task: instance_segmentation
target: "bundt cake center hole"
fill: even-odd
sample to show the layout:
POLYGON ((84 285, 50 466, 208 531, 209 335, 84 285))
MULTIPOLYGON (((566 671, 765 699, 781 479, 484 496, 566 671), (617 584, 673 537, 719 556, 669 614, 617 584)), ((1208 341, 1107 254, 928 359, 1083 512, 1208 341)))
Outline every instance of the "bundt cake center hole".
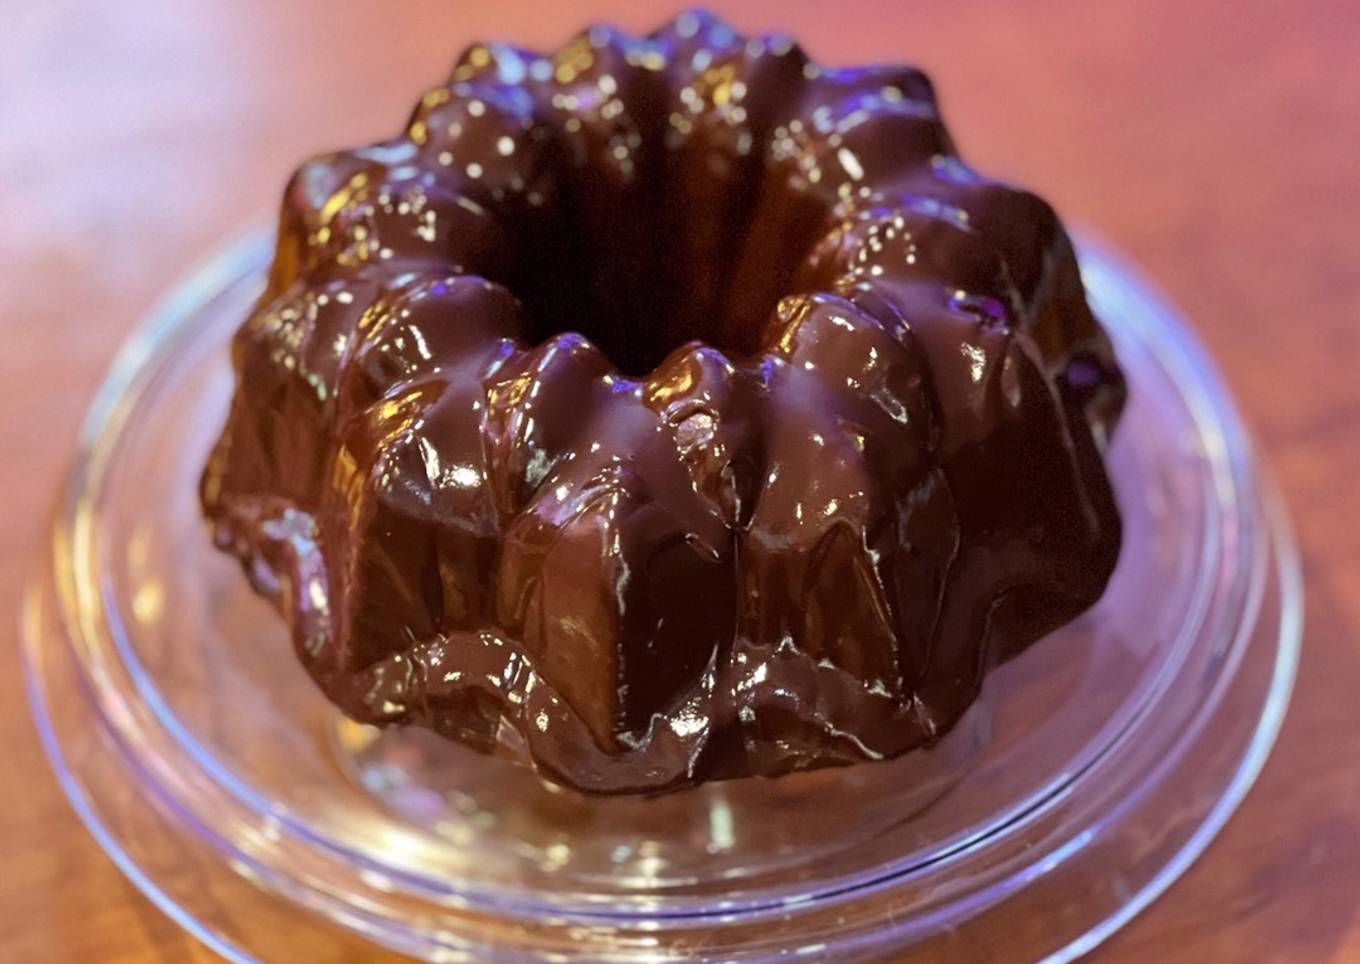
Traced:
POLYGON ((738 358, 758 352, 764 330, 780 299, 793 292, 799 268, 825 229, 828 208, 820 198, 768 186, 763 158, 732 153, 693 158, 657 145, 665 140, 660 131, 639 153, 636 177, 625 181, 614 171, 581 167, 563 179, 559 208, 551 228, 528 248, 513 286, 526 307, 531 338, 537 343, 569 331, 590 339, 623 373, 640 378, 651 372, 677 349, 698 341, 738 358))

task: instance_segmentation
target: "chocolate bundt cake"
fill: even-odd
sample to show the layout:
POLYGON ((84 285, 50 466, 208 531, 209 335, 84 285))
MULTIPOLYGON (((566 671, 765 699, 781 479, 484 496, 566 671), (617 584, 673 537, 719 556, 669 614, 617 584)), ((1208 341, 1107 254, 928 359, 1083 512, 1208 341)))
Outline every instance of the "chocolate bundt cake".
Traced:
POLYGON ((979 175, 959 160, 926 77, 912 67, 822 68, 782 36, 744 38, 705 13, 687 13, 642 40, 594 26, 549 57, 491 43, 466 50, 448 83, 425 94, 399 138, 306 162, 288 184, 268 288, 233 342, 237 393, 202 482, 202 503, 216 537, 287 617, 301 661, 330 699, 361 722, 424 725, 462 743, 527 759, 554 781, 591 792, 652 792, 706 781, 894 757, 939 738, 973 701, 988 670, 1090 607, 1104 589, 1120 547, 1120 522, 1101 456, 1125 394, 1108 340, 1088 309, 1070 241, 1047 203, 979 175))

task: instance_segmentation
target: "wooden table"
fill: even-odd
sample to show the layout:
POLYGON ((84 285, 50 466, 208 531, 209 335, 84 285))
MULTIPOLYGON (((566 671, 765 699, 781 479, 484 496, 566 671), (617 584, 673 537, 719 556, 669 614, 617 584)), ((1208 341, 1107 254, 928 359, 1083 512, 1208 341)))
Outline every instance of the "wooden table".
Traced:
MULTIPOLYGON (((1151 0, 904 4, 897 0, 836 5, 749 0, 725 5, 738 27, 785 26, 827 61, 914 59, 933 73, 952 127, 970 161, 1041 190, 1069 220, 1094 226, 1141 262, 1195 321, 1220 361, 1288 493, 1304 550, 1308 591, 1305 653, 1294 703, 1275 754, 1240 813, 1182 882, 1095 955, 1100 961, 1360 961, 1360 381, 1351 367, 1360 362, 1360 9, 1347 0, 1307 5, 1151 0)), ((0 658, 0 958, 17 961, 207 961, 206 954, 128 885, 78 825, 40 755, 17 678, 17 603, 77 421, 113 349, 161 289, 197 258, 274 207, 283 176, 308 152, 384 136, 402 121, 417 92, 443 75, 456 49, 478 35, 550 46, 593 17, 641 29, 669 12, 638 14, 639 3, 272 2, 268 0, 77 0, 64 4, 11 4, 0 35, 0 469, 6 503, 0 517, 0 580, 7 604, 0 658)))

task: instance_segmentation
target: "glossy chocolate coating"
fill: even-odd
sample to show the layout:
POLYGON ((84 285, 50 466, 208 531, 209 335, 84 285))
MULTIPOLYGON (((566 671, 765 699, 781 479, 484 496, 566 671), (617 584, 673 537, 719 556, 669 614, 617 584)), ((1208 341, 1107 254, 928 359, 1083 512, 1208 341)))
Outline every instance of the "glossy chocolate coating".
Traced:
POLYGON ((1120 523, 1100 454, 1124 399, 1109 343, 1088 310, 1069 239, 1043 200, 978 176, 958 159, 925 76, 911 68, 820 69, 784 37, 743 38, 704 13, 687 13, 643 40, 596 26, 548 57, 490 44, 463 53, 450 84, 428 92, 398 139, 309 161, 288 184, 269 287, 233 342, 238 384, 226 429, 206 469, 201 496, 216 536, 288 617, 301 661, 331 699, 362 722, 424 725, 478 748, 517 754, 560 783, 592 792, 653 792, 711 780, 894 757, 938 738, 974 700, 987 670, 1088 608, 1102 593, 1120 549, 1120 523))

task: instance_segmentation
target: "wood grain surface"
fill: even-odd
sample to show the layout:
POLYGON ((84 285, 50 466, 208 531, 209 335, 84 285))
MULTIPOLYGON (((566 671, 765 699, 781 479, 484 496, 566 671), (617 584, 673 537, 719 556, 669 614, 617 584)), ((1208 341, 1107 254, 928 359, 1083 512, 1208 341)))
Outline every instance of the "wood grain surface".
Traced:
MULTIPOLYGON (((741 28, 783 27, 828 62, 910 59, 932 72, 957 141, 972 164, 1039 189, 1069 221, 1093 227, 1137 259, 1190 315, 1213 350, 1285 488, 1304 550, 1307 591, 1305 650, 1296 696, 1277 749, 1245 805, 1201 861, 1165 896, 1093 956, 1098 961, 1360 961, 1360 357, 1360 7, 1352 0, 1307 4, 1177 0, 798 3, 748 0, 716 6, 741 28)), ((653 3, 281 2, 277 0, 71 0, 65 3, 7 3, 0 29, 0 546, 0 588, 4 593, 0 678, 0 959, 27 962, 205 961, 210 958, 127 884, 80 827, 49 773, 28 718, 18 672, 17 605, 79 418, 112 351, 159 292, 194 261, 273 209, 284 177, 308 153, 385 136, 400 124, 419 91, 442 76, 458 48, 480 36, 553 46, 589 18, 641 29, 675 11, 653 3)))

